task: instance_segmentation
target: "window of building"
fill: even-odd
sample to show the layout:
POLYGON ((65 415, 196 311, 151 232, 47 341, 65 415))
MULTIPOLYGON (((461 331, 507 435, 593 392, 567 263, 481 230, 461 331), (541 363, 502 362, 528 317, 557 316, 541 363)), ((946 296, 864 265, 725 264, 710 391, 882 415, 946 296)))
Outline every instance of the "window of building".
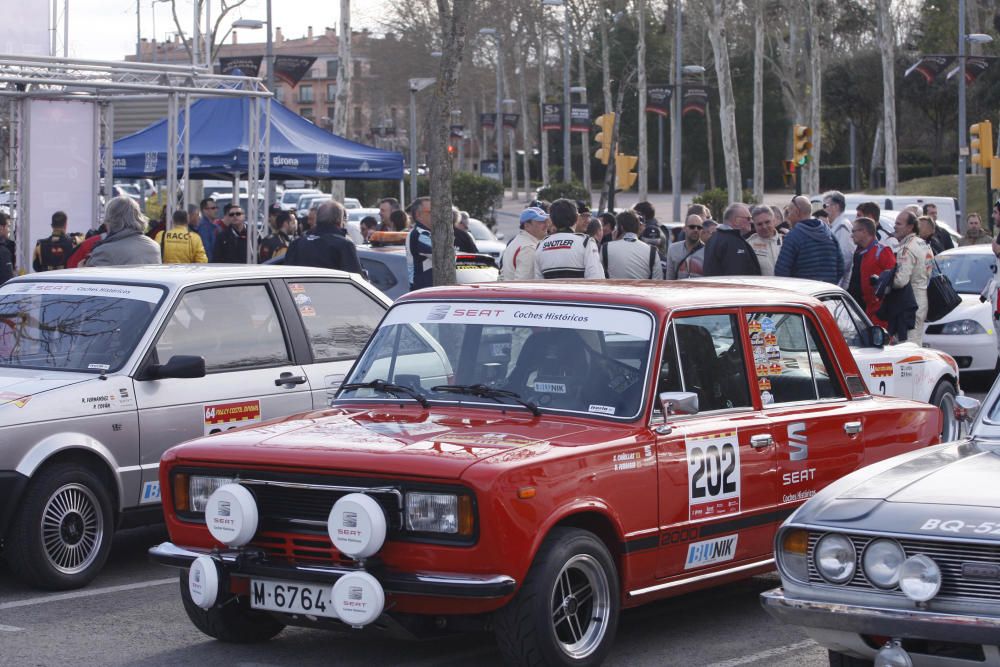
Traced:
POLYGON ((328 83, 326 89, 326 101, 331 102, 335 101, 337 92, 337 84, 333 83, 328 83))
POLYGON ((335 113, 335 107, 333 106, 328 106, 326 109, 326 116, 331 120, 331 122, 334 117, 335 113))
POLYGON ((313 89, 312 85, 307 84, 305 85, 300 85, 299 88, 299 99, 298 97, 300 103, 312 103, 314 100, 313 89))
POLYGON ((335 79, 337 78, 339 63, 339 59, 334 58, 326 61, 327 74, 327 78, 335 79))
POLYGON ((299 112, 301 116, 310 120, 314 120, 314 109, 311 107, 302 107, 299 112))
POLYGON ((353 123, 356 128, 361 127, 363 119, 362 112, 362 108, 359 106, 355 106, 353 116, 353 123))

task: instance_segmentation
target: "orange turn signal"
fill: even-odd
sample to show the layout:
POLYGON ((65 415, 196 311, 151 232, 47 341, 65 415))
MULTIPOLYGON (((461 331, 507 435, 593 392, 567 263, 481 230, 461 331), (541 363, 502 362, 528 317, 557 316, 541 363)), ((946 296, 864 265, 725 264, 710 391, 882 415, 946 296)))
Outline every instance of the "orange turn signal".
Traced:
POLYGON ((535 497, 536 493, 536 487, 522 487, 518 489, 517 494, 518 499, 530 499, 535 497))
POLYGON ((190 507, 189 492, 189 482, 188 475, 183 473, 174 474, 173 481, 173 498, 175 511, 182 512, 189 511, 190 507))
POLYGON ((794 554, 805 556, 808 550, 808 532, 804 530, 792 530, 785 533, 782 542, 783 552, 794 554))

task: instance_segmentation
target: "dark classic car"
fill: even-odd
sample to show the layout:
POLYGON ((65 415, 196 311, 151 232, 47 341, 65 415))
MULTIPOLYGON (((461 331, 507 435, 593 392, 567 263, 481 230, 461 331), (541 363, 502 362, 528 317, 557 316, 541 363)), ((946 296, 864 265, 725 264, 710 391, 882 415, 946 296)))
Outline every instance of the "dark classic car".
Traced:
POLYGON ((995 383, 979 411, 979 401, 966 397, 957 397, 958 410, 974 420, 967 438, 908 453, 865 467, 826 487, 789 517, 776 536, 776 556, 783 587, 762 594, 762 605, 777 619, 803 627, 807 634, 830 651, 830 665, 842 666, 999 665, 1000 661, 1000 488, 996 481, 1000 473, 1000 383, 995 383))

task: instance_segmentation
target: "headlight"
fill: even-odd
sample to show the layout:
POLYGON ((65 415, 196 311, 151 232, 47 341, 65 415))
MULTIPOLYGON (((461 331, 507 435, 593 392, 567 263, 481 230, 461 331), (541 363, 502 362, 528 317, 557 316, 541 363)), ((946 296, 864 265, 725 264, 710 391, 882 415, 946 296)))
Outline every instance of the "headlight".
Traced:
POLYGON ((904 594, 912 600, 919 602, 925 602, 937 595, 941 586, 941 572, 934 560, 922 554, 917 554, 905 560, 900 568, 899 585, 904 594))
POLYGON ((862 565, 865 576, 873 585, 883 589, 891 589, 897 585, 899 578, 899 569, 906 557, 904 551, 898 543, 889 539, 875 539, 865 547, 862 557, 862 565))
POLYGON ((982 334, 987 332, 983 326, 975 320, 968 319, 964 319, 948 323, 943 325, 941 333, 945 335, 963 335, 982 334))
POLYGON ((182 511, 204 512, 206 506, 209 498, 213 492, 223 485, 234 482, 234 479, 230 477, 213 477, 194 475, 189 478, 189 500, 188 507, 182 508, 182 511))
POLYGON ((464 535, 471 535, 473 523, 471 497, 462 495, 418 492, 409 492, 406 498, 406 530, 418 532, 431 532, 464 535))
POLYGON ((818 571, 823 578, 832 583, 839 584, 847 583, 853 576, 856 565, 856 552, 852 542, 845 535, 830 533, 821 538, 815 546, 814 560, 818 571))
POLYGON ((779 537, 778 554, 781 574, 797 581, 804 583, 808 582, 808 565, 807 561, 808 541, 808 531, 795 529, 786 531, 779 537))

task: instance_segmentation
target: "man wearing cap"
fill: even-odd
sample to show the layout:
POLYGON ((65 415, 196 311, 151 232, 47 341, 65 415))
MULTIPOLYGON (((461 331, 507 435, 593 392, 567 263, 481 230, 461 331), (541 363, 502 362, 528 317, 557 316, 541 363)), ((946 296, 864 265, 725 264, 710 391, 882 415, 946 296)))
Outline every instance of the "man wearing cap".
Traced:
POLYGON ((550 207, 549 216, 557 231, 540 241, 535 254, 535 279, 577 278, 598 279, 606 277, 599 255, 598 244, 585 234, 581 234, 573 232, 577 219, 577 208, 573 201, 566 199, 557 199, 550 207))
POLYGON ((535 253, 538 244, 546 235, 549 222, 549 215, 539 207, 529 207, 520 213, 520 232, 507 246, 501 257, 501 268, 499 280, 503 281, 522 280, 534 279, 535 253))

